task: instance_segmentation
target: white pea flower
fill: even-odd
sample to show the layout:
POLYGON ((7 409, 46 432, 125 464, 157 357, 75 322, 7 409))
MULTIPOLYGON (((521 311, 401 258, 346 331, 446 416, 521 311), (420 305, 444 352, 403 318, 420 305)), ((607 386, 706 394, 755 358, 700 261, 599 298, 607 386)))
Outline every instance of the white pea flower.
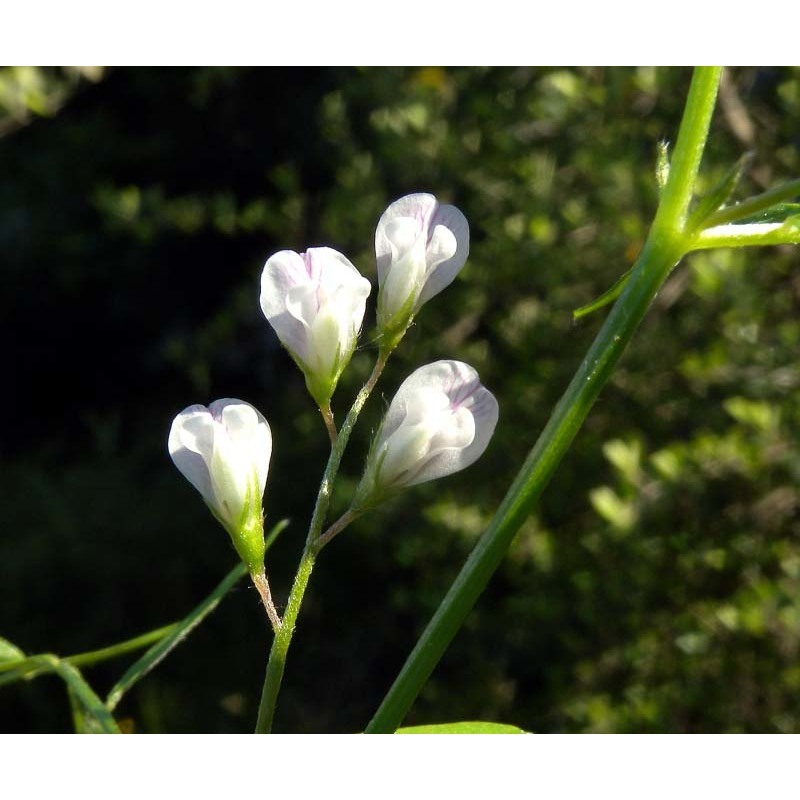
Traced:
POLYGON ((402 335, 421 306, 451 283, 464 265, 469 254, 469 225, 461 211, 450 205, 440 205, 432 194, 418 193, 406 196, 392 203, 381 216, 376 229, 375 243, 379 284, 377 319, 379 329, 386 338, 389 348, 393 347, 402 335))
POLYGON ((262 500, 267 478, 272 448, 271 430, 265 418, 251 404, 235 399, 220 399, 208 406, 191 405, 176 416, 171 428, 168 445, 170 455, 177 468, 200 493, 213 514, 228 532, 239 555, 252 573, 262 571, 265 547, 263 531, 262 500))
POLYGON ((370 284, 344 255, 330 248, 320 246, 302 253, 286 250, 277 253, 269 258, 262 273, 260 302, 263 312, 279 338, 304 373, 308 390, 321 408, 328 404, 341 374, 351 358, 362 323, 370 284))
POLYGON ((391 403, 371 448, 363 477, 356 493, 354 509, 362 509, 375 505, 403 488, 448 475, 466 468, 479 458, 488 445, 498 420, 498 405, 494 396, 481 385, 477 372, 464 362, 443 360, 419 368, 403 382, 391 403))

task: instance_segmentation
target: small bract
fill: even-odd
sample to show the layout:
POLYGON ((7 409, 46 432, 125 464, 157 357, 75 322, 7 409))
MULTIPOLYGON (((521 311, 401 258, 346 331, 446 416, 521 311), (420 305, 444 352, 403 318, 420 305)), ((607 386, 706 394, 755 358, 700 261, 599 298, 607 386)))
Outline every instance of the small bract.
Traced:
POLYGON ((319 247, 300 253, 288 250, 280 251, 268 259, 263 270, 261 282, 261 306, 264 314, 279 338, 305 375, 308 390, 321 408, 328 404, 343 371, 351 358, 363 320, 367 298, 371 289, 370 284, 344 255, 330 248, 319 247))
POLYGON ((184 477, 197 489, 214 515, 229 533, 237 551, 251 573, 260 571, 263 565, 264 551, 262 500, 267 478, 272 448, 271 430, 265 418, 250 404, 238 399, 219 399, 209 406, 191 405, 176 416, 171 428, 168 445, 171 458, 184 477))
POLYGON ((364 509, 375 505, 404 488, 454 473, 472 464, 486 449, 494 431, 498 418, 498 405, 496 399, 480 382, 477 372, 464 362, 444 360, 421 367, 404 381, 391 403, 371 448, 363 477, 356 493, 354 509, 364 509))
POLYGON ((391 348, 402 335, 421 306, 451 283, 464 265, 469 254, 469 225, 461 211, 450 205, 440 205, 432 194, 418 193, 406 196, 392 203, 381 216, 376 231, 375 242, 378 276, 380 285, 377 314, 378 327, 391 348))

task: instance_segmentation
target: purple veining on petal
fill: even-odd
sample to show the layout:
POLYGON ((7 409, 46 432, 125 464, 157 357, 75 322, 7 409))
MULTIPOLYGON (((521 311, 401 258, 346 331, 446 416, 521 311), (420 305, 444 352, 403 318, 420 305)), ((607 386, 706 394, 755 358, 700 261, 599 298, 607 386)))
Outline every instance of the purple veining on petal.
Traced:
POLYGON ((322 302, 320 294, 322 288, 321 271, 316 262, 316 259, 310 250, 300 254, 304 262, 309 281, 315 283, 314 296, 316 303, 316 312, 319 312, 322 302))

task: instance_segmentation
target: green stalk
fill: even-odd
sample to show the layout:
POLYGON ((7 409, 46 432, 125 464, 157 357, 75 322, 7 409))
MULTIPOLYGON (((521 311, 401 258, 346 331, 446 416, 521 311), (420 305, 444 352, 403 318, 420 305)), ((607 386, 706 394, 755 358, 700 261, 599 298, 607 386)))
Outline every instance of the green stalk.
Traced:
POLYGON ((517 531, 528 516, 581 426, 598 395, 609 379, 617 362, 670 271, 689 249, 691 237, 685 231, 687 216, 716 98, 722 68, 699 67, 694 73, 667 181, 648 239, 625 287, 491 522, 437 610, 367 728, 366 733, 391 733, 398 727, 438 662, 507 552, 517 531))
POLYGON ((698 233, 692 245, 692 250, 719 248, 733 248, 751 246, 768 246, 800 243, 800 225, 796 225, 781 223, 752 223, 748 224, 728 224, 708 228, 698 233))
POLYGON ((76 667, 83 667, 120 656, 143 648, 161 640, 176 629, 179 623, 175 622, 128 640, 104 648, 67 657, 62 660, 76 667))
POLYGON ((289 597, 281 626, 276 632, 271 648, 260 701, 255 733, 270 733, 288 653, 303 599, 317 555, 328 539, 321 540, 322 530, 330 502, 333 485, 345 450, 354 426, 361 411, 383 370, 391 352, 381 351, 369 378, 358 394, 337 436, 332 438, 332 448, 321 483, 310 525, 305 546, 289 597))
MULTIPOLYGON (((180 624, 176 622, 127 640, 99 649, 61 658, 60 661, 76 667, 83 667, 109 660, 146 647, 162 639, 174 630, 180 624)), ((34 655, 18 661, 11 661, 0 665, 0 673, 9 673, 0 680, 0 684, 26 678, 33 678, 48 668, 42 666, 41 655, 34 655)))

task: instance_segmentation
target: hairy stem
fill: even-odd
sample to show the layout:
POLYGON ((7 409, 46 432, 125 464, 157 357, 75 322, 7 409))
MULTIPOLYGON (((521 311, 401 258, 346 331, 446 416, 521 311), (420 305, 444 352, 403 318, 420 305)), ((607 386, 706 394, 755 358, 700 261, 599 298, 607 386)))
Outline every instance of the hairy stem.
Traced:
POLYGON ((259 573, 251 573, 251 578, 259 594, 268 617, 272 626, 274 632, 277 634, 282 625, 281 619, 275 607, 271 594, 269 583, 264 569, 259 573))
POLYGON ((381 351, 370 376, 358 394, 333 445, 323 476, 309 528, 305 547, 289 597, 281 626, 276 632, 271 649, 264 682, 255 733, 267 733, 271 731, 277 700, 285 668, 286 660, 307 585, 319 550, 332 536, 321 542, 321 533, 330 503, 332 488, 352 430, 361 411, 385 367, 390 353, 381 351))
POLYGON ((320 411, 324 421, 330 440, 332 447, 335 447, 338 435, 331 406, 330 401, 325 405, 320 407, 320 411))

